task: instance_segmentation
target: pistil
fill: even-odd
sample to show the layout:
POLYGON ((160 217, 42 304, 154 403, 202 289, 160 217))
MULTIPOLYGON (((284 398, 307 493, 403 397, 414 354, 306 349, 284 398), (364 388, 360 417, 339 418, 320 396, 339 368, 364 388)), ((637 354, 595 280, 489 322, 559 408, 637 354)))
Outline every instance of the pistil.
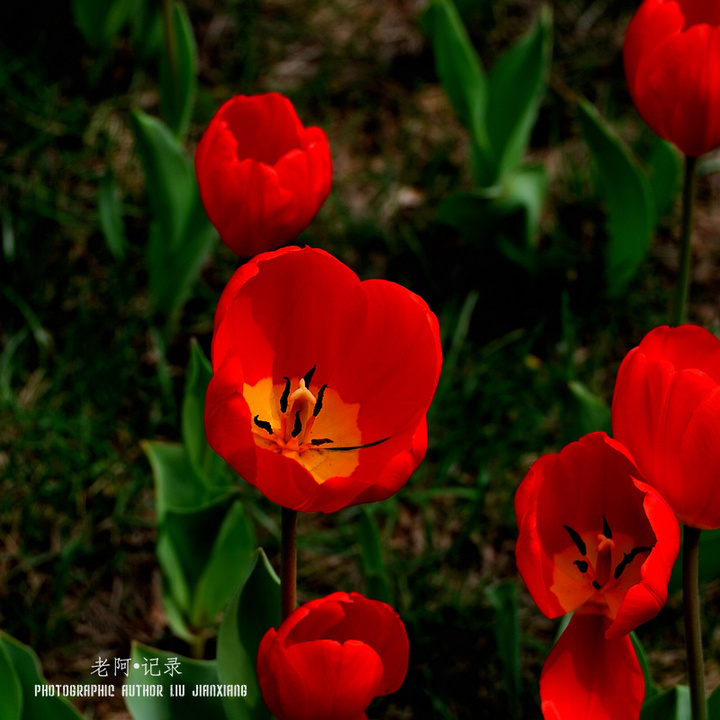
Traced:
POLYGON ((601 532, 597 537, 598 542, 597 553, 598 551, 595 569, 595 580, 592 585, 597 589, 603 588, 611 577, 612 563, 612 552, 615 546, 613 540, 601 532))

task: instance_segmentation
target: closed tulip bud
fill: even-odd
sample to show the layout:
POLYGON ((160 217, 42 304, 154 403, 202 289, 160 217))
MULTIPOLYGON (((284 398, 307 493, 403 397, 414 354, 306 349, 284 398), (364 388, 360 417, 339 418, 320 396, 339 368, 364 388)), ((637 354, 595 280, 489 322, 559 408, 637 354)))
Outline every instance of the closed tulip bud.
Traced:
POLYGON ((655 328, 624 359, 618 372, 612 404, 613 435, 629 449, 648 483, 654 486, 668 502, 682 523, 700 529, 720 528, 720 340, 702 327, 690 325, 671 328, 666 326, 655 328))
POLYGON ((277 720, 366 720, 365 710, 375 697, 395 692, 403 683, 408 667, 409 644, 404 626, 400 618, 390 606, 355 593, 336 592, 326 597, 307 603, 294 611, 277 629, 271 628, 262 639, 258 651, 257 666, 258 682, 267 707, 277 720))
POLYGON ((720 4, 703 0, 645 0, 633 18, 627 30, 624 43, 624 63, 629 92, 640 115, 656 134, 673 143, 688 156, 697 157, 717 147, 720 139, 720 4))
POLYGON ((201 197, 209 218, 226 244, 242 258, 278 248, 291 242, 309 225, 327 198, 331 187, 332 167, 329 146, 325 133, 318 127, 304 128, 289 100, 276 92, 254 96, 235 96, 221 107, 211 121, 198 145, 195 158, 195 166, 201 197))

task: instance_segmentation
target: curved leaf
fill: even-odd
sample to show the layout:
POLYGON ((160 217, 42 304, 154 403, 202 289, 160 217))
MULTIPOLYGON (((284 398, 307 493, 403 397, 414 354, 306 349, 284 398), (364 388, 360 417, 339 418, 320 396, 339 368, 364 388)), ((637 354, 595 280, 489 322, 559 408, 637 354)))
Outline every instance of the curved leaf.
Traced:
POLYGON ((490 182, 500 182, 505 173, 515 168, 523 158, 527 150, 532 130, 535 124, 550 69, 552 42, 552 16, 549 8, 544 6, 535 25, 528 34, 517 42, 495 63, 488 77, 487 129, 490 149, 493 156, 494 176, 490 182))
POLYGON ((247 576, 227 608, 218 636, 217 659, 220 681, 227 684, 244 683, 248 685, 248 696, 244 698, 223 698, 224 706, 229 720, 267 720, 271 717, 262 698, 257 681, 256 666, 257 651, 261 639, 268 629, 278 626, 280 621, 280 582, 263 552, 260 548, 253 557, 247 576))
POLYGON ((587 142, 598 170, 600 189, 607 203, 608 209, 609 240, 606 252, 606 283, 608 296, 618 296, 623 292, 636 273, 647 254, 653 232, 655 212, 652 195, 647 178, 637 166, 619 140, 602 120, 595 109, 587 101, 579 104, 579 118, 582 131, 587 142))
POLYGON ((198 686, 217 691, 218 679, 216 661, 199 661, 180 656, 133 642, 131 652, 131 667, 124 686, 125 704, 135 720, 198 720, 226 720, 220 697, 192 696, 198 686))
POLYGON ((175 2, 173 9, 170 31, 167 35, 165 52, 161 55, 160 72, 160 102, 161 112, 172 132, 179 138, 183 138, 187 131, 196 92, 197 50, 193 28, 184 5, 175 2))

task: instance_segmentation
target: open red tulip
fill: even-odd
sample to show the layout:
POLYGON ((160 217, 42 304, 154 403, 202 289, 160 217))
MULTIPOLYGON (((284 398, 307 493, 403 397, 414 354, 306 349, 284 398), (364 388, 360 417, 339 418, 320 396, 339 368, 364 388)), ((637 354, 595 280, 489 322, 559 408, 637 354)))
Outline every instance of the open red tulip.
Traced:
POLYGON ((638 111, 650 128, 659 136, 672 142, 686 155, 697 157, 717 147, 720 142, 720 84, 717 79, 720 74, 720 4, 703 0, 644 0, 628 27, 624 43, 624 63, 629 92, 638 111))
POLYGON ((395 692, 402 685, 408 668, 409 644, 403 622, 390 606, 355 593, 336 592, 326 597, 307 603, 294 611, 276 630, 272 628, 264 635, 258 650, 257 666, 258 680, 263 697, 270 712, 279 720, 366 720, 365 711, 373 698, 395 692))
POLYGON ((250 257, 261 252, 275 249, 294 240, 313 219, 327 198, 331 187, 332 167, 329 146, 325 133, 318 127, 304 128, 290 100, 277 93, 253 96, 235 96, 222 105, 210 123, 198 145, 195 157, 195 166, 201 197, 209 218, 226 244, 240 257, 250 257))
POLYGON ((438 321, 423 300, 400 285, 379 279, 362 282, 349 268, 324 251, 291 247, 258 256, 235 272, 223 293, 216 312, 212 354, 213 375, 207 391, 205 414, 206 435, 213 449, 272 501, 293 510, 333 512, 350 505, 384 499, 397 492, 424 458, 427 442, 426 417, 442 367, 438 321))
POLYGON ((612 404, 613 435, 629 449, 648 482, 656 488, 668 502, 682 523, 700 529, 710 529, 720 527, 720 412, 720 340, 701 326, 685 325, 672 328, 666 326, 655 328, 624 359, 618 372, 612 404))
POLYGON ((643 694, 643 681, 631 646, 622 637, 657 614, 667 597, 667 583, 679 549, 679 526, 671 508, 653 488, 646 484, 627 450, 602 432, 587 435, 556 453, 543 456, 534 463, 516 492, 515 507, 519 530, 516 552, 517 567, 538 608, 549 618, 575 612, 567 631, 552 651, 541 677, 541 697, 547 718, 592 719, 637 717, 643 694), (616 651, 619 659, 600 669, 596 665, 601 657, 611 658, 616 651), (634 716, 627 713, 628 698, 634 698, 634 716), (586 662, 592 662, 592 672, 582 668, 586 662), (581 618, 585 615, 601 616, 597 619, 581 618), (566 674, 568 664, 576 670, 566 674), (571 707, 573 711, 557 709, 571 707))

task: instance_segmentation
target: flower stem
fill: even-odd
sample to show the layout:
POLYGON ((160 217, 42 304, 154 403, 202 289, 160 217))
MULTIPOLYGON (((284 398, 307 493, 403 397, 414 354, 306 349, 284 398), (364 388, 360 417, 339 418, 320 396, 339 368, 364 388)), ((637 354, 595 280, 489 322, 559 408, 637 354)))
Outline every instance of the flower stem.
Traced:
POLYGON ((676 296, 672 316, 672 324, 676 326, 684 323, 686 319, 690 280, 691 241, 692 221, 695 190, 695 182, 697 161, 696 157, 686 156, 684 180, 682 198, 682 215, 679 277, 676 289, 676 296))
POLYGON ((685 631, 685 640, 692 713, 693 720, 707 720, 707 703, 705 693, 704 667, 700 613, 698 567, 700 530, 695 528, 684 526, 683 533, 683 596, 685 631))
POLYGON ((285 620, 296 607, 297 548, 297 511, 282 507, 282 516, 281 557, 281 620, 285 620))

